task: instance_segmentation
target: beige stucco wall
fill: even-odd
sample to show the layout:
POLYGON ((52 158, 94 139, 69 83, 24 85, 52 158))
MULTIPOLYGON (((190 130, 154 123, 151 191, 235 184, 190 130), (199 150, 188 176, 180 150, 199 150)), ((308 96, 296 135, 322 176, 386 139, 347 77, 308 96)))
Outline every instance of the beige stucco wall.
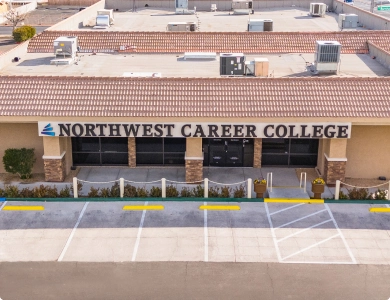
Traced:
POLYGON ((318 154, 317 163, 317 167, 321 174, 324 174, 324 146, 327 140, 328 139, 320 139, 319 141, 318 154))
POLYGON ((352 138, 348 140, 347 151, 347 158, 348 158, 346 170, 346 177, 359 178, 376 178, 379 176, 385 176, 390 179, 390 161, 389 157, 390 153, 390 126, 352 126, 352 138))
POLYGON ((198 158, 203 156, 202 151, 202 138, 186 138, 186 157, 195 158, 195 157, 198 158))
POLYGON ((0 147, 0 156, 1 162, 0 169, 0 173, 5 173, 4 167, 2 161, 3 156, 6 149, 11 148, 35 148, 35 152, 36 162, 33 169, 33 173, 43 173, 43 161, 42 157, 43 153, 43 138, 38 136, 38 124, 18 124, 0 123, 0 136, 1 140, 0 147))

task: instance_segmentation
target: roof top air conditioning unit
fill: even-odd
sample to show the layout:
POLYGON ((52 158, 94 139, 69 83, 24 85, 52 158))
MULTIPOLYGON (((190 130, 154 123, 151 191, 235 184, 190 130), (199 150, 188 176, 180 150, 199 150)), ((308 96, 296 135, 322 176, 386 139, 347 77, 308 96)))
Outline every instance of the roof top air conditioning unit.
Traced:
POLYGON ((311 16, 315 16, 324 17, 326 14, 327 9, 327 5, 323 3, 310 3, 310 14, 311 16))
POLYGON ((223 76, 243 76, 245 71, 245 57, 243 53, 221 53, 220 56, 220 75, 223 76))
POLYGON ((264 31, 273 31, 273 20, 271 19, 265 19, 264 22, 264 31))
POLYGON ((195 14, 196 10, 195 6, 194 9, 195 10, 189 10, 188 7, 188 0, 175 0, 175 14, 195 14))
POLYGON ((251 0, 233 0, 232 3, 232 9, 234 14, 247 14, 254 13, 253 6, 253 1, 251 0))
POLYGON ((248 31, 251 32, 260 32, 264 31, 264 20, 262 19, 249 19, 248 22, 248 31))
POLYGON ((167 26, 167 31, 196 31, 196 23, 194 22, 169 22, 167 26))
POLYGON ((337 73, 340 60, 341 46, 340 42, 334 41, 316 41, 316 48, 314 66, 314 71, 316 74, 321 73, 337 73))
POLYGON ((109 24, 112 25, 114 24, 114 22, 113 9, 99 9, 101 10, 97 10, 97 14, 98 16, 103 15, 108 15, 109 17, 109 24))
POLYGON ((53 43, 54 49, 55 59, 51 60, 50 64, 71 64, 75 58, 78 46, 78 38, 73 36, 69 36, 69 37, 64 36, 56 39, 53 43))
POLYGON ((349 28, 357 28, 358 22, 358 15, 354 14, 339 14, 338 23, 340 29, 349 28))

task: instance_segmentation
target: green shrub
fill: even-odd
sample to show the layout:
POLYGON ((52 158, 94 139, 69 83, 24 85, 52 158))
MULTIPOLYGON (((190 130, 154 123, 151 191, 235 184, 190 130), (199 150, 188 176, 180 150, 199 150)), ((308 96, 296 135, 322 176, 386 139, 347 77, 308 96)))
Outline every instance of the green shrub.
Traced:
POLYGON ((372 198, 376 200, 387 200, 387 194, 386 190, 383 190, 379 189, 374 193, 372 194, 372 198))
POLYGON ((183 187, 180 193, 181 197, 183 197, 187 198, 192 196, 192 193, 189 188, 185 187, 183 187))
POLYGON ((102 198, 106 198, 110 197, 111 192, 110 189, 111 188, 101 188, 100 195, 102 198))
POLYGON ((46 186, 42 185, 41 185, 38 187, 33 188, 32 193, 32 197, 35 198, 42 198, 46 197, 47 191, 46 186))
POLYGON ((225 186, 221 188, 221 190, 220 197, 223 198, 230 198, 231 188, 227 186, 225 186))
POLYGON ((0 197, 5 197, 6 196, 5 191, 5 190, 0 188, 0 197))
POLYGON ((155 187, 153 186, 150 191, 150 197, 162 197, 162 189, 159 187, 155 187))
POLYGON ((99 193, 99 188, 95 189, 97 188, 92 187, 91 186, 90 191, 87 196, 90 198, 98 198, 100 196, 99 193))
POLYGON ((166 187, 166 196, 169 197, 178 197, 179 193, 177 189, 177 188, 172 185, 166 187))
POLYGON ((9 185, 5 187, 5 196, 8 198, 18 198, 19 196, 19 191, 17 186, 15 186, 9 185))
POLYGON ((212 198, 216 198, 220 196, 219 189, 219 187, 209 187, 208 194, 209 197, 212 198))
POLYGON ((48 186, 46 188, 46 193, 45 197, 52 198, 57 198, 58 196, 58 191, 56 186, 52 187, 48 186))
POLYGON ((118 182, 115 182, 113 186, 111 188, 110 193, 110 197, 120 197, 120 186, 118 182))
POLYGON ((371 200, 372 198, 367 188, 353 188, 352 190, 348 190, 348 198, 354 200, 371 200))
POLYGON ((5 170, 10 173, 14 174, 18 174, 21 179, 26 179, 31 177, 32 169, 34 164, 36 160, 34 154, 34 148, 23 148, 19 149, 12 148, 6 149, 3 158, 3 162, 5 170))
POLYGON ((59 197, 64 198, 69 198, 71 194, 71 192, 69 186, 66 185, 63 189, 61 189, 59 193, 59 197))
POLYGON ((145 187, 140 188, 139 186, 136 190, 137 191, 136 193, 136 197, 144 198, 148 197, 149 194, 145 187))
POLYGON ((244 185, 240 185, 240 186, 234 188, 233 193, 233 197, 236 198, 244 198, 245 196, 245 189, 244 185))
POLYGON ((23 27, 16 28, 12 33, 13 37, 16 42, 23 42, 31 38, 36 34, 36 30, 34 27, 28 26, 21 26, 23 27))
POLYGON ((199 198, 204 197, 204 188, 200 185, 196 186, 196 187, 192 189, 192 195, 193 197, 197 197, 199 198))
POLYGON ((128 184, 124 186, 124 197, 126 197, 133 198, 137 196, 137 191, 135 187, 129 184, 128 184))
POLYGON ((33 198, 33 191, 28 188, 23 188, 19 193, 19 197, 22 198, 33 198))
POLYGON ((339 194, 339 199, 342 200, 347 200, 348 198, 348 194, 347 196, 344 192, 340 191, 339 194))

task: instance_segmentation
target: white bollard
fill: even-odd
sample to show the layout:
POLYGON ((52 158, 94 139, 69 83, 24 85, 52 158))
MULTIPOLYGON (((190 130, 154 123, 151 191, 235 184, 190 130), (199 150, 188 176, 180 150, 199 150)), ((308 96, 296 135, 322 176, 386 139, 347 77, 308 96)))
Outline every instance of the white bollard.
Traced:
POLYGON ((73 177, 73 190, 74 198, 78 198, 78 182, 77 177, 73 177))
POLYGON ((209 182, 208 178, 205 178, 204 181, 204 198, 208 198, 208 194, 209 182))
POLYGON ((389 185, 387 193, 387 200, 390 200, 390 182, 389 180, 389 185))
POLYGON ((335 200, 339 200, 340 188, 340 184, 341 184, 340 180, 336 180, 335 195, 335 200))
POLYGON ((119 180, 120 182, 120 198, 123 198, 124 196, 124 178, 120 178, 119 180))
POLYGON ((252 198, 252 179, 250 178, 248 178, 247 193, 247 197, 248 199, 252 198))
POLYGON ((163 177, 161 181, 162 187, 162 198, 166 198, 166 179, 164 178, 163 177))

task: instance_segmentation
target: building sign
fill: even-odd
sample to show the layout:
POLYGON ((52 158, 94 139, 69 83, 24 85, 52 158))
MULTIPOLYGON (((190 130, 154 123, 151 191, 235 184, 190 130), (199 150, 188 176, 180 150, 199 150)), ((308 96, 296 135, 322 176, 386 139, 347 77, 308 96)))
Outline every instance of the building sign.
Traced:
POLYGON ((351 130, 351 123, 237 123, 233 124, 223 123, 126 123, 122 122, 114 123, 106 123, 84 122, 80 123, 66 122, 38 122, 39 136, 76 137, 181 137, 216 138, 350 138, 351 130))

